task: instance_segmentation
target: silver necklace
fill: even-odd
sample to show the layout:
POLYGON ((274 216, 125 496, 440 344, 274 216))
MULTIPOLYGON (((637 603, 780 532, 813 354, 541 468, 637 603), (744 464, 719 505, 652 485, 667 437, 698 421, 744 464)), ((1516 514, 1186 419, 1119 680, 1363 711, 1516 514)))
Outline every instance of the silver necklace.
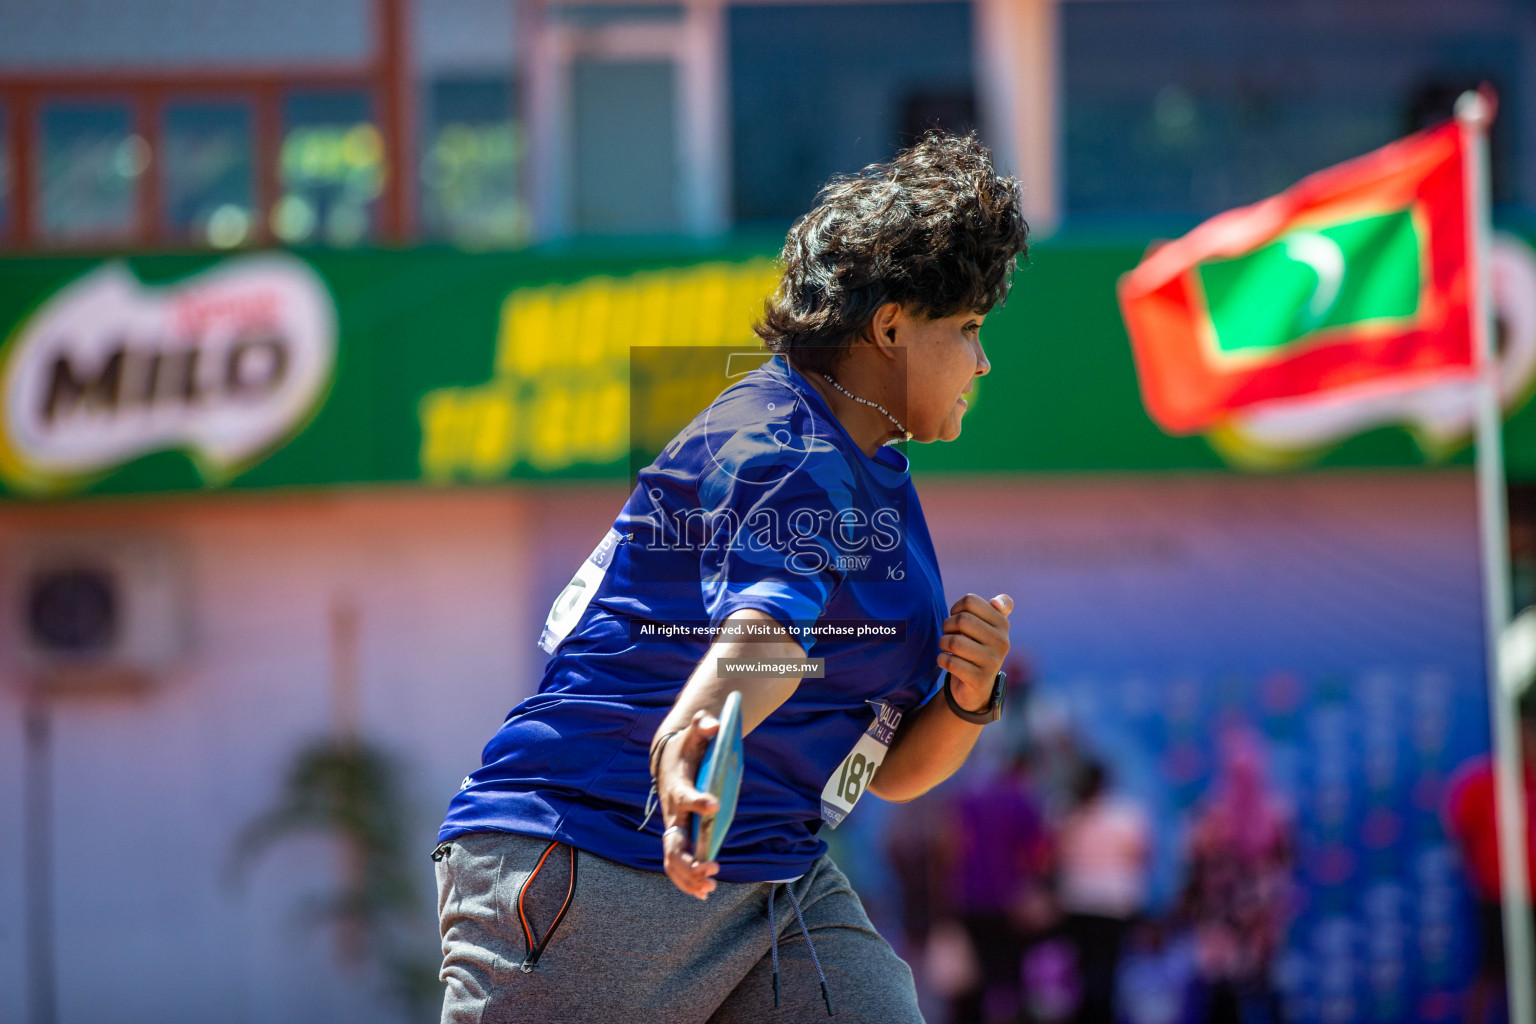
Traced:
MULTIPOLYGON (((873 407, 885 415, 903 436, 900 440, 910 441, 912 435, 884 406, 852 394, 827 373, 820 374, 836 389, 854 401, 873 407)), ((898 439, 894 438, 883 443, 888 444, 898 443, 898 439)))

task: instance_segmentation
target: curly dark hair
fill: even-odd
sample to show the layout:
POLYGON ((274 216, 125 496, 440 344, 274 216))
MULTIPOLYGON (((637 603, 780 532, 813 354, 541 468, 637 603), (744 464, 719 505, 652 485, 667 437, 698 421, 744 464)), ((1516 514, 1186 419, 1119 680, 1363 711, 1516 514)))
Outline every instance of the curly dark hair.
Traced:
POLYGON ((967 309, 984 313, 1005 300, 1019 255, 1027 256, 1027 225, 1022 215, 1019 181, 997 173, 990 153, 972 133, 964 137, 933 131, 889 162, 869 165, 855 175, 837 175, 819 192, 817 205, 792 225, 782 251, 783 275, 754 328, 770 350, 786 355, 801 370, 831 371, 880 306, 893 301, 935 320, 967 309))

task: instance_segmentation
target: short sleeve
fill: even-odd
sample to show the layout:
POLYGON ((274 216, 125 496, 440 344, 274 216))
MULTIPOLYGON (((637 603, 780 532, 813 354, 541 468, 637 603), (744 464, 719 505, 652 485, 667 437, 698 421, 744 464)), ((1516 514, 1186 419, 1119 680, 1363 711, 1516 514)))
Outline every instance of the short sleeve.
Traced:
POLYGON ((702 516, 700 571, 703 604, 713 627, 738 610, 755 609, 765 612, 794 634, 808 653, 815 641, 812 631, 845 577, 837 535, 855 501, 851 470, 842 454, 830 445, 814 445, 810 451, 785 452, 769 438, 745 432, 736 436, 717 464, 700 481, 699 494, 702 516))

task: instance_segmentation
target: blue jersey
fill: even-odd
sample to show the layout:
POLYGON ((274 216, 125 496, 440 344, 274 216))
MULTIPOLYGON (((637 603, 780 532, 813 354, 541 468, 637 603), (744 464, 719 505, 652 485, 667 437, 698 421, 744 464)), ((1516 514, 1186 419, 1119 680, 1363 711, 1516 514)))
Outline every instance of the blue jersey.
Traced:
POLYGON ((778 355, 722 392, 644 471, 614 525, 555 602, 540 642, 551 656, 537 692, 512 710, 450 806, 439 841, 474 831, 501 830, 557 840, 642 870, 662 871, 659 814, 641 827, 650 784, 648 744, 710 644, 710 631, 738 609, 761 609, 795 634, 810 657, 824 659, 824 678, 805 678, 788 700, 746 737, 744 776, 737 811, 718 858, 722 881, 770 881, 797 877, 824 851, 822 792, 881 708, 912 712, 936 692, 938 643, 948 611, 937 562, 904 454, 885 446, 872 459, 852 441, 817 391, 778 355))

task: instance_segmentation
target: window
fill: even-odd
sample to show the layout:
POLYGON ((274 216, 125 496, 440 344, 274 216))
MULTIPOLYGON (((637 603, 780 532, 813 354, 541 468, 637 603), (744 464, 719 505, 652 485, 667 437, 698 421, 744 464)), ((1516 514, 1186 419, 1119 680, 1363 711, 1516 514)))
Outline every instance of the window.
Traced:
POLYGON ((56 101, 45 104, 40 117, 38 224, 42 238, 52 242, 94 242, 125 241, 132 237, 137 224, 140 181, 150 165, 150 145, 132 130, 132 111, 127 103, 84 103, 56 101))
POLYGON ((164 228, 169 236, 219 248, 232 248, 252 240, 256 207, 252 113, 247 103, 184 101, 169 104, 165 109, 161 135, 161 172, 164 228))
POLYGON ((292 245, 322 244, 340 247, 354 246, 372 239, 378 231, 379 199, 384 189, 385 165, 382 135, 373 118, 371 97, 364 91, 339 91, 290 93, 283 106, 283 132, 279 159, 279 197, 271 213, 271 230, 278 239, 292 245))
POLYGON ((585 234, 609 236, 682 233, 696 237, 718 236, 729 226, 723 105, 727 93, 720 41, 724 4, 641 3, 552 3, 545 18, 532 20, 527 52, 548 54, 529 69, 537 78, 528 96, 527 190, 539 237, 549 239, 585 234))
POLYGON ((578 58, 572 65, 574 227, 580 234, 671 233, 681 228, 677 197, 680 172, 677 148, 675 66, 669 60, 578 58))
POLYGON ((474 247, 514 245, 527 234, 527 217, 518 192, 518 171, 523 140, 515 118, 511 82, 504 77, 443 79, 431 85, 427 104, 428 126, 423 135, 421 166, 421 217, 425 234, 474 247))
POLYGON ((913 135, 931 126, 964 132, 973 126, 975 85, 971 5, 953 2, 747 6, 731 8, 728 21, 734 197, 736 220, 785 222, 808 210, 819 187, 835 172, 852 172, 871 162, 888 159, 913 135))

